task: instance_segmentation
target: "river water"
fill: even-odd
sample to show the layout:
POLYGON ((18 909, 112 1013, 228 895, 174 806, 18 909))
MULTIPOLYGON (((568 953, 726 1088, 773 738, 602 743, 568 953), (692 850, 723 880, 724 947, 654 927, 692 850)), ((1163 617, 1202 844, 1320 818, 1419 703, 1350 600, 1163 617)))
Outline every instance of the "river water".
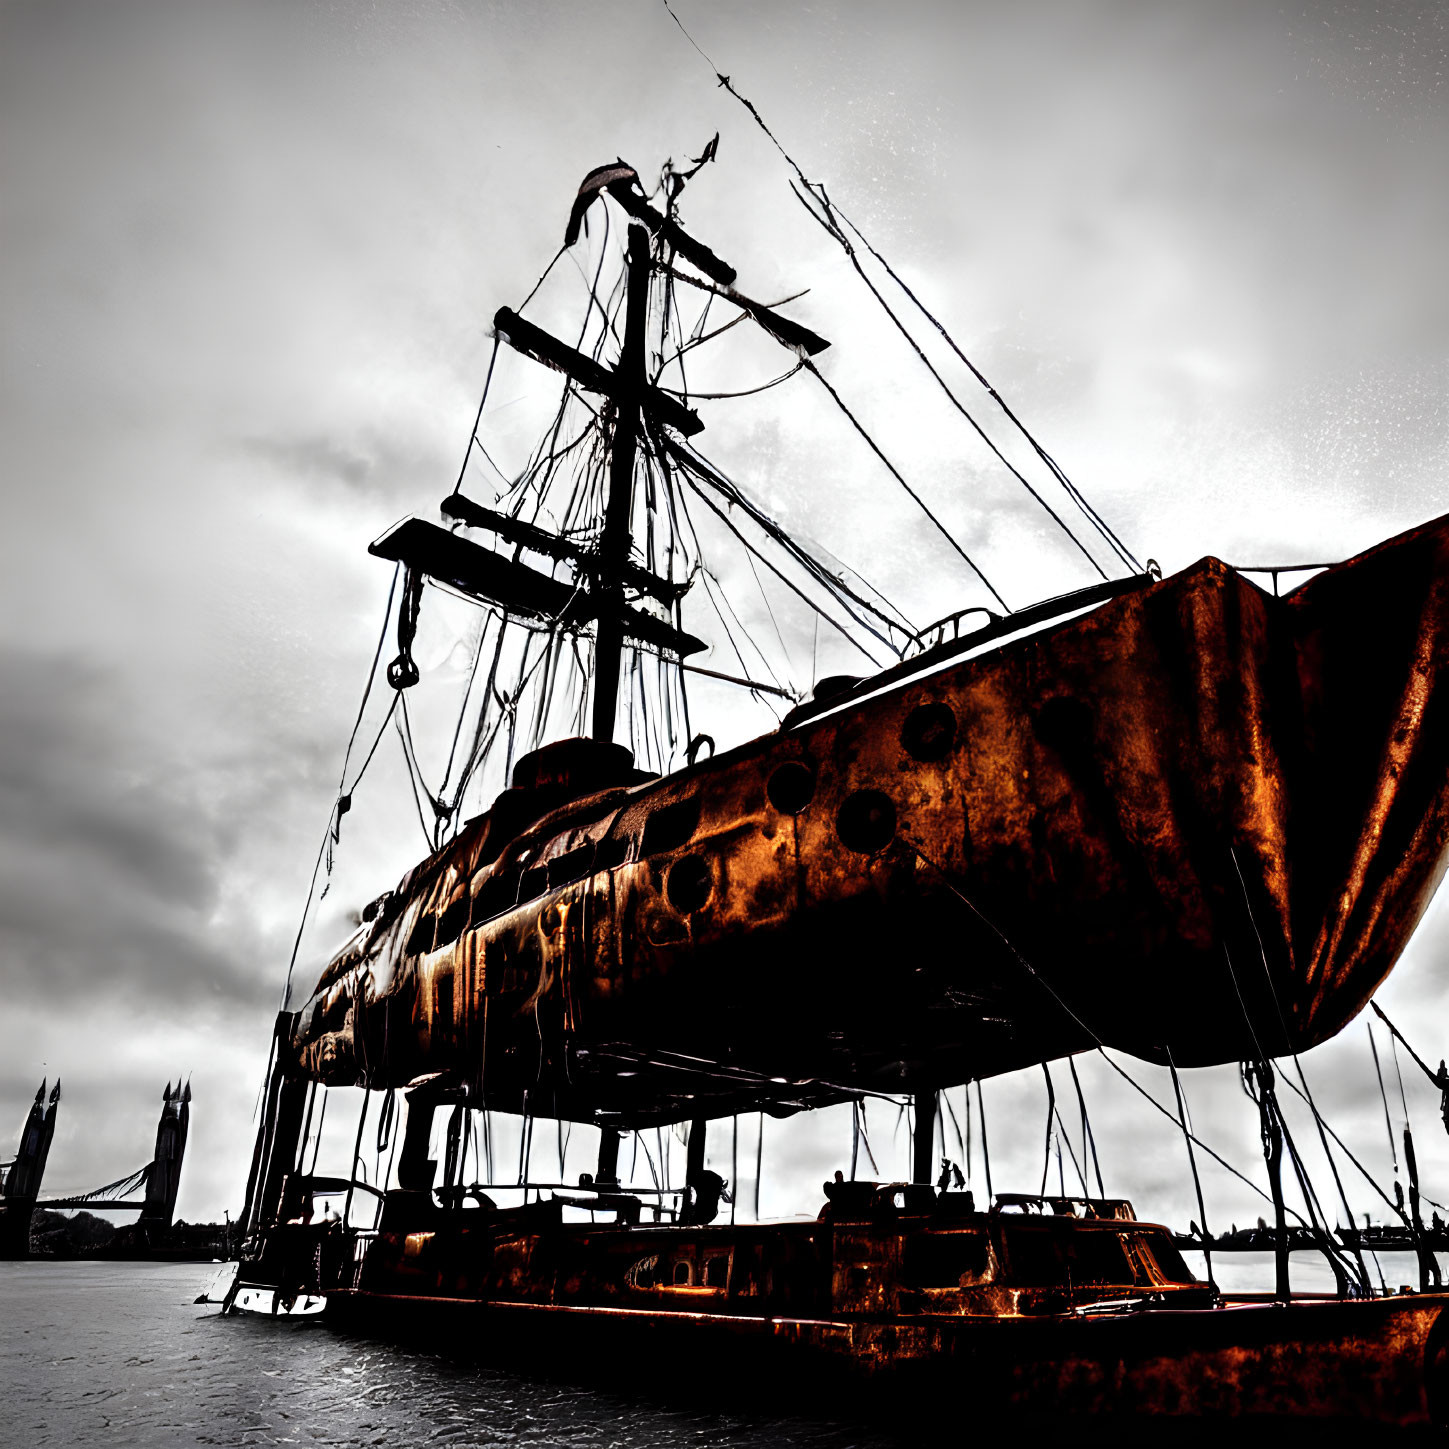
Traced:
POLYGON ((282 1322, 246 1316, 219 1317, 215 1307, 193 1303, 216 1274, 213 1265, 31 1261, 0 1264, 0 1445, 150 1449, 200 1445, 455 1446, 563 1446, 567 1449, 707 1449, 881 1449, 898 1442, 844 1423, 687 1409, 673 1403, 531 1381, 406 1347, 345 1336, 318 1321, 282 1322))

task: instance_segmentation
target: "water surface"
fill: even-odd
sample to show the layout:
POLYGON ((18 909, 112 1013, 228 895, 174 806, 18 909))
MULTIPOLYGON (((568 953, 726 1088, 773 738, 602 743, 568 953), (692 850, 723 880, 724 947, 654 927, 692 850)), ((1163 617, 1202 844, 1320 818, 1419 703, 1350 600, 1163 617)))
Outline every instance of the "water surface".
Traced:
POLYGON ((417 1349, 346 1336, 315 1320, 293 1323, 244 1316, 220 1317, 215 1308, 192 1302, 215 1275, 213 1265, 31 1261, 0 1264, 0 1443, 16 1446, 103 1446, 107 1449, 163 1449, 167 1446, 289 1444, 343 1446, 561 1446, 565 1449, 708 1449, 883 1449, 894 1442, 875 1430, 814 1419, 684 1408, 676 1402, 533 1381, 417 1349))

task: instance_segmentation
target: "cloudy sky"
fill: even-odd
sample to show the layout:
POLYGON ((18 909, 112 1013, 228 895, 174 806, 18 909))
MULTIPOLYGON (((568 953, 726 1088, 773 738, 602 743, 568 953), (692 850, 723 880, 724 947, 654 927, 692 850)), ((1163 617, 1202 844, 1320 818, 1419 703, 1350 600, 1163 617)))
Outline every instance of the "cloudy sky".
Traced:
MULTIPOLYGON (((0 590, 0 1141, 16 1130, 41 1074, 63 1074, 67 1096, 47 1186, 81 1190, 147 1160, 162 1085, 190 1073, 197 1102, 180 1213, 198 1220, 240 1203, 270 1022, 383 607, 389 576, 364 545, 403 513, 429 510, 453 483, 490 352, 493 310, 520 301, 558 245, 572 192, 585 171, 620 154, 648 175, 721 133, 719 157, 688 189, 685 221, 739 267, 741 288, 764 299, 812 288, 791 312, 836 341, 824 368, 1015 605, 1089 581, 1081 562, 929 395, 876 321, 840 256, 789 195, 787 167, 655 0, 608 3, 186 4, 8 0, 0 9, 0 263, 6 565, 0 590)), ((928 301, 1136 552, 1174 571, 1208 552, 1244 564, 1339 558, 1446 510, 1449 13, 1438 3, 933 3, 677 4, 693 37, 928 301)), ((704 405, 706 444, 769 507, 926 620, 980 596, 879 467, 800 379, 751 403, 704 405)), ((1109 1188, 1131 1192, 1145 1214, 1184 1221, 1193 1211, 1177 1141, 1095 1066, 1086 1072, 1109 1188)), ((399 768, 381 755, 309 952, 421 852, 399 768)), ((1449 1050, 1449 912, 1436 905, 1381 998, 1435 1060, 1449 1050)), ((1305 1061, 1341 1131, 1377 1169, 1388 1168, 1381 1107, 1361 1024, 1305 1061)), ((846 1137, 835 1120, 768 1127, 766 1211, 809 1210, 846 1137)), ((987 1086, 996 1186, 1040 1178, 1040 1075, 987 1086)), ((1243 1167, 1255 1160, 1254 1117, 1230 1070, 1188 1074, 1199 1126, 1243 1167)), ((1404 1077, 1440 1195, 1449 1194, 1449 1157, 1429 1090, 1404 1077)), ((1223 1176, 1207 1178, 1213 1223, 1257 1216, 1250 1196, 1223 1176)), ((542 383, 520 363, 497 379, 499 405, 537 401, 542 383)), ((739 738, 772 722, 717 700, 720 737, 739 738)), ((795 685, 812 682, 803 623, 783 636, 795 685)), ((440 637, 426 662, 444 694, 454 656, 440 637)), ((749 358, 721 383, 759 381, 749 358)), ((848 666, 822 645, 813 672, 848 666)))

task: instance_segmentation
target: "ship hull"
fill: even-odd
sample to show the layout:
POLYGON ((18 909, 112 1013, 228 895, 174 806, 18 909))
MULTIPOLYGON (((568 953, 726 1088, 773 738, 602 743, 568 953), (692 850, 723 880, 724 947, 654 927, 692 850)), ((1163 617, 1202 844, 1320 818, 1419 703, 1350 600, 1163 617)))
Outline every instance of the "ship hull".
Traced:
POLYGON ((372 1236, 301 1222, 273 1231, 258 1258, 245 1264, 226 1302, 269 1313, 323 1310, 330 1322, 373 1335, 423 1337, 439 1348, 526 1373, 643 1390, 671 1386, 690 1396, 732 1401, 784 1385, 786 1402, 934 1419, 969 1410, 972 1420, 1115 1420, 1357 1422, 1397 1428, 1444 1426, 1449 1403, 1449 1298, 1423 1293, 1367 1300, 1226 1301, 1188 1271, 1166 1228, 1134 1221, 1127 1203, 1042 1200, 1045 1212, 975 1212, 967 1196, 891 1184, 838 1219, 832 1207, 817 1221, 728 1226, 564 1224, 556 1201, 514 1209, 416 1213, 421 1195, 392 1198, 384 1210, 393 1223, 372 1236))
POLYGON ((1449 1368, 1444 1300, 1424 1295, 1364 1302, 1255 1303, 1200 1310, 1145 1310, 1113 1317, 857 1321, 719 1315, 580 1306, 496 1303, 347 1291, 328 1295, 326 1317, 345 1329, 422 1336, 486 1362, 637 1390, 672 1383, 687 1392, 737 1399, 751 1382, 788 1383, 788 1401, 937 1420, 956 1414, 978 1426, 983 1418, 1008 1422, 1160 1419, 1443 1427, 1449 1368))
POLYGON ((365 932, 336 959, 284 1036, 286 1072, 332 1085, 400 1086, 431 1072, 474 1087, 497 1109, 635 1126, 756 1109, 795 1111, 862 1089, 916 1091, 1003 1072, 1104 1043, 1152 1060, 1201 1065, 1304 1050, 1341 1030, 1392 968, 1443 873, 1449 836, 1449 520, 1438 521, 1333 569, 1281 600, 1213 559, 1063 623, 844 703, 663 780, 585 795, 499 840, 502 803, 409 875, 365 932))

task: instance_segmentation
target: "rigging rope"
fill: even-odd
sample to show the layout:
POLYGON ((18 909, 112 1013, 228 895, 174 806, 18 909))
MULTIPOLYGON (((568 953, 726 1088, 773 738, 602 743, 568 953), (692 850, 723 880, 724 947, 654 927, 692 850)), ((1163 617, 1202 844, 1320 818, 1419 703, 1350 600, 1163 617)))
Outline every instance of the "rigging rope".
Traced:
POLYGON ((1068 1056, 1068 1064, 1078 1100, 1081 1117, 1083 1138, 1083 1157, 1085 1162, 1089 1145, 1099 1196, 1105 1199, 1105 1192, 1095 1138, 1090 1122, 1084 1094, 1076 1068, 1074 1058, 1068 1056))
POLYGON ((402 568, 400 564, 395 568, 385 606, 383 622, 356 717, 344 754, 337 792, 313 869, 303 910, 291 951, 281 999, 283 1008, 289 998, 292 979, 302 939, 315 895, 318 878, 325 860, 330 877, 332 865, 331 845, 340 838, 340 818, 350 810, 352 797, 375 753, 376 741, 351 785, 347 786, 347 772, 353 750, 372 690, 391 618, 393 602, 402 568))
POLYGON ((986 1180, 988 1208, 994 1196, 989 1157, 989 1146, 981 1078, 976 1079, 978 1117, 981 1125, 981 1140, 984 1174, 986 1180))
MULTIPOLYGON (((1394 1040, 1401 1042, 1428 1079, 1441 1094, 1441 1113, 1449 1130, 1449 1068, 1442 1059, 1438 1072, 1434 1071, 1416 1051, 1375 1000, 1370 1002, 1371 1008, 1386 1026, 1394 1040)), ((1407 1107, 1405 1102, 1405 1112, 1407 1117, 1407 1107)), ((1402 1093, 1402 1078, 1400 1084, 1402 1093)))
POLYGON ((1179 1119, 1183 1122, 1183 1131, 1199 1212, 1199 1227, 1202 1238, 1205 1268, 1209 1282, 1213 1282, 1211 1251, 1207 1245, 1210 1238, 1204 1198, 1189 1126, 1190 1117, 1179 1074, 1169 1050, 1168 1060, 1177 1106, 1179 1119))
MULTIPOLYGON (((839 225, 833 221, 834 209, 821 185, 810 194, 826 211, 822 217, 792 183, 792 191, 810 216, 838 242, 859 277, 949 401, 1000 463, 1047 513, 1104 581, 1108 578, 1107 573, 1068 525, 1006 455, 957 396, 861 266, 854 248, 839 225)), ((976 369, 967 362, 973 373, 984 383, 976 369)), ((1034 439, 1021 428, 1028 441, 1035 445, 1034 439)), ((1038 454, 1045 457, 1044 451, 1037 447, 1038 454)))
MULTIPOLYGON (((1132 572, 1142 573, 1142 565, 1086 499, 1053 457, 1037 441, 991 383, 956 343, 942 323, 936 318, 838 205, 831 203, 832 210, 851 230, 892 279, 937 331, 959 359, 1017 429, 1089 521, 1132 572)), ((1061 527, 1076 541, 1064 522, 1061 527)))
POLYGON ((831 204, 823 185, 811 182, 774 134, 755 105, 733 85, 695 41, 667 0, 660 0, 674 23, 715 75, 717 82, 746 110, 812 198, 824 209, 831 222, 825 227, 842 246, 852 264, 885 311, 958 408, 1006 466, 1048 512, 1099 572, 1103 572, 1069 527, 996 448, 942 380, 911 335, 866 276, 835 217, 839 216, 938 332, 989 395, 1120 559, 1134 572, 1141 572, 1141 566, 1062 470, 950 336, 946 329, 899 277, 853 222, 831 204))
MULTIPOLYGON (((690 480, 693 491, 700 492, 696 482, 707 484, 731 505, 740 507, 771 540, 778 544, 862 627, 900 658, 904 649, 854 612, 852 602, 878 618, 885 628, 910 635, 915 631, 911 622, 872 585, 866 584, 896 617, 872 603, 827 569, 717 467, 692 448, 665 438, 663 447, 690 480)), ((748 550, 796 592, 800 592, 767 558, 751 545, 731 524, 731 529, 748 550)), ((805 595, 801 594, 807 604, 830 623, 829 616, 805 595)))
POLYGON ((1048 1173, 1051 1157, 1051 1148, 1055 1110, 1055 1092, 1048 1062, 1041 1062, 1046 1082, 1047 1092, 1047 1114, 1043 1172, 1039 1196, 1045 1197, 1048 1173))
POLYGON ((1399 1168, 1395 1137, 1392 1127, 1387 1095, 1371 1022, 1365 1022, 1368 1034, 1384 1112, 1386 1131, 1390 1144, 1394 1175, 1397 1180, 1399 1168))
MULTIPOLYGON (((965 904, 982 923, 997 936, 1013 957, 1077 1025, 1094 1040, 1097 1051, 1109 1066, 1164 1116, 1190 1135, 1192 1141, 1229 1172, 1266 1200, 1272 1202, 1271 1196, 1190 1131, 1189 1127, 1156 1099, 1109 1056, 1099 1035, 1085 1023, 1052 986, 1033 968, 1004 935, 959 889, 946 871, 907 837, 906 842, 917 855, 941 875, 949 891, 965 904)), ((1302 1222, 1302 1216, 1289 1206, 1288 1210, 1302 1222)))
POLYGON ((836 405, 891 475, 910 497, 1006 612, 1012 612, 1003 597, 920 495, 911 486, 874 440, 812 360, 804 357, 800 365, 821 383, 836 405))

